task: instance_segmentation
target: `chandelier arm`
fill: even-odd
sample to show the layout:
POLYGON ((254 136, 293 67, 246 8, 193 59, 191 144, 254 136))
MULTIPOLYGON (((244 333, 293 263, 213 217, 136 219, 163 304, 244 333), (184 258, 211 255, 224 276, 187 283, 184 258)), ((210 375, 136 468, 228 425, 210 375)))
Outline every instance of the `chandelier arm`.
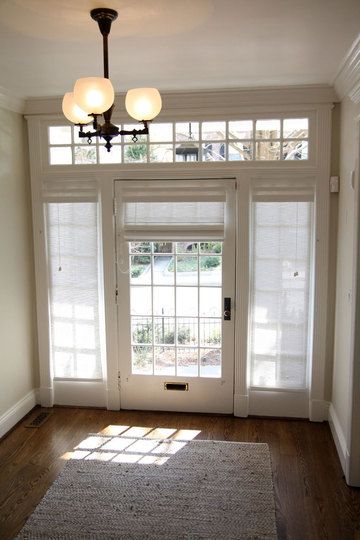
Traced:
POLYGON ((90 131, 84 132, 81 128, 78 134, 78 137, 82 139, 82 138, 91 139, 94 137, 97 137, 101 135, 101 130, 99 129, 95 131, 90 131))
POLYGON ((136 137, 138 135, 147 135, 149 132, 149 126, 148 128, 149 121, 145 120, 143 120, 139 123, 142 123, 144 127, 142 129, 124 130, 119 130, 119 135, 133 135, 133 137, 136 137))

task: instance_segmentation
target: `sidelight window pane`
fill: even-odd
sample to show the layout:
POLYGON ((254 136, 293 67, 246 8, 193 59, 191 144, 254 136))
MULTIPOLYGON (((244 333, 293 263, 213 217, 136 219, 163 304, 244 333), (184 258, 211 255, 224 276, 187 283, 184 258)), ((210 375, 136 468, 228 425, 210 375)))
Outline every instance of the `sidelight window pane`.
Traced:
POLYGON ((102 377, 99 318, 98 259, 97 203, 47 203, 46 208, 46 218, 50 305, 51 331, 51 354, 55 378, 81 378, 96 379, 102 377))
POLYGON ((259 387, 290 388, 305 388, 309 350, 309 325, 311 266, 311 248, 313 204, 309 202, 255 202, 254 206, 253 219, 253 268, 251 320, 251 385, 259 387))

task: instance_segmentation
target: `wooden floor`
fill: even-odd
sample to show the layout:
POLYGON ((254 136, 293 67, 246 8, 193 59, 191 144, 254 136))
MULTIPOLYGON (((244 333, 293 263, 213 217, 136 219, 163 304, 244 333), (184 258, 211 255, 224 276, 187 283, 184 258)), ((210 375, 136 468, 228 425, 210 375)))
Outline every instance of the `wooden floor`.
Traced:
MULTIPOLYGON (((317 424, 302 420, 242 419, 232 417, 174 413, 122 412, 87 409, 55 408, 49 418, 41 428, 26 428, 29 417, 22 422, 0 442, 0 536, 1 540, 14 538, 65 464, 64 454, 73 450, 88 434, 103 431, 111 425, 158 427, 199 430, 198 439, 209 439, 256 442, 267 442, 270 446, 277 513, 278 535, 280 539, 330 539, 335 540, 360 539, 360 489, 351 489, 346 485, 327 423, 317 424)), ((42 409, 36 409, 30 414, 34 418, 42 409)))

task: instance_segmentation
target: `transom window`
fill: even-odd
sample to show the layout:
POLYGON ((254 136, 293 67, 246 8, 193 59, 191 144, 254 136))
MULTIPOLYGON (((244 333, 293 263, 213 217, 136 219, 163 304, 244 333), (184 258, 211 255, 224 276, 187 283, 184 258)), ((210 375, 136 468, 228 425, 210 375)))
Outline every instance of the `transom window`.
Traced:
MULTIPOLYGON (((48 131, 50 165, 71 165, 150 163, 252 161, 308 160, 309 118, 279 118, 277 119, 253 119, 245 120, 160 123, 150 124, 150 134, 139 136, 138 141, 133 143, 130 136, 115 139, 110 153, 104 147, 104 141, 93 141, 89 145, 86 140, 78 138, 78 128, 71 126, 49 126, 48 131)), ((131 130, 138 126, 125 124, 117 126, 122 129, 131 130)))

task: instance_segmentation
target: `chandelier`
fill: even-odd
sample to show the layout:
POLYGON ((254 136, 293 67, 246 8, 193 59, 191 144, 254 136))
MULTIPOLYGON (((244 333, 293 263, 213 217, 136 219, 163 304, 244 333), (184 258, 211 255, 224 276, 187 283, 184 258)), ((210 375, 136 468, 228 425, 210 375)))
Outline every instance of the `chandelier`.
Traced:
POLYGON ((114 89, 109 78, 108 53, 108 37, 110 33, 112 23, 118 16, 117 11, 107 8, 98 8, 90 11, 91 18, 97 22, 103 38, 103 51, 104 77, 91 77, 81 78, 76 81, 73 92, 64 94, 62 105, 63 113, 68 120, 79 127, 79 137, 87 139, 90 144, 94 137, 103 138, 106 142, 105 147, 109 153, 112 146, 111 142, 114 137, 125 135, 132 135, 133 142, 137 142, 137 135, 145 135, 149 133, 148 123, 161 112, 162 102, 159 91, 154 88, 138 88, 129 90, 126 95, 125 106, 128 114, 142 124, 142 129, 122 130, 110 122, 114 106, 114 89), (92 123, 93 131, 84 131, 84 126, 92 123), (98 121, 102 114, 104 120, 102 124, 98 121))

